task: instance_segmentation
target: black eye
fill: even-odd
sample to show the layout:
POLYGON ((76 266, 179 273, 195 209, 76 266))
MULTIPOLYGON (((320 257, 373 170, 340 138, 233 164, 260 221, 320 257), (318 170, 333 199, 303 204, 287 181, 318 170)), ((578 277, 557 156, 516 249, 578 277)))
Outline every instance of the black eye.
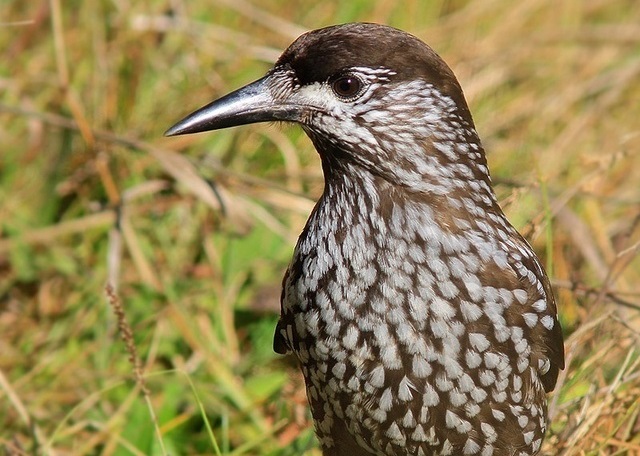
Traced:
POLYGON ((336 96, 344 101, 351 101, 357 98, 363 92, 364 84, 360 78, 351 74, 347 74, 338 77, 331 82, 331 87, 336 96))

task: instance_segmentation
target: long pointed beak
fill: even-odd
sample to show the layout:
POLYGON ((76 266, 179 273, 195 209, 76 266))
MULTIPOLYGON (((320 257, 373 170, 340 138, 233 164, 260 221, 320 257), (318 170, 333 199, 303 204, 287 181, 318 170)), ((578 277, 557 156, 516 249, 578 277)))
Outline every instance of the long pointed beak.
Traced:
POLYGON ((274 121, 296 121, 299 117, 301 110, 299 106, 284 103, 275 99, 270 88, 271 78, 276 77, 272 72, 266 76, 215 101, 195 111, 174 125, 165 132, 165 136, 171 136, 195 133, 259 122, 274 121))

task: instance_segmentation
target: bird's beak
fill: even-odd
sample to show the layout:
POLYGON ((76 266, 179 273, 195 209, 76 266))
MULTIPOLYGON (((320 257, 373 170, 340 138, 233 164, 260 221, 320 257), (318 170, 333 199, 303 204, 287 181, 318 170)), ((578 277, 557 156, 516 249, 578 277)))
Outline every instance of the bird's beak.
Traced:
POLYGON ((165 136, 171 136, 195 133, 260 122, 277 121, 296 121, 299 117, 300 107, 275 98, 270 87, 273 83, 273 79, 280 76, 274 73, 269 73, 268 75, 213 102, 195 111, 174 125, 165 132, 165 136))

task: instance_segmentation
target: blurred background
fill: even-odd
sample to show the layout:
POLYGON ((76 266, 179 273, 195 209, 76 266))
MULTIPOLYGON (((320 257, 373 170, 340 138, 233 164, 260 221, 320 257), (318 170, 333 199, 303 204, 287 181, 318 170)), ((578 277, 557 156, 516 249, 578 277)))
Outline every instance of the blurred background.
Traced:
POLYGON ((323 1, 295 0, 94 0, 6 0, 0 3, 0 453, 11 455, 319 455, 310 425, 303 383, 293 360, 273 354, 272 337, 279 310, 280 282, 297 237, 323 186, 319 161, 308 139, 297 126, 257 125, 186 137, 163 138, 163 132, 186 113, 264 74, 283 49, 305 30, 348 21, 374 21, 405 29, 427 42, 450 64, 462 84, 483 140, 499 198, 509 218, 534 246, 552 278, 566 339, 567 366, 550 401, 551 425, 542 454, 589 455, 640 454, 640 33, 640 3, 635 0, 433 0, 323 1))

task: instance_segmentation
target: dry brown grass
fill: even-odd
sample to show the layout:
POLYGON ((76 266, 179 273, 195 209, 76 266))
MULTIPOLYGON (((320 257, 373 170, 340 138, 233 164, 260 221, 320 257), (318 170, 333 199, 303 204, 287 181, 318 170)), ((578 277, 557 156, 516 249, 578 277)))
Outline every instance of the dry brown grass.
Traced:
POLYGON ((640 259, 640 5, 637 1, 565 0, 374 1, 232 1, 66 2, 54 1, 0 3, 0 144, 0 447, 7 454, 315 454, 302 385, 295 367, 275 358, 270 347, 280 281, 292 244, 323 185, 318 161, 307 139, 297 129, 262 126, 168 140, 161 133, 184 113, 261 75, 284 47, 303 30, 339 22, 362 20, 386 23, 411 31, 432 45, 450 63, 464 87, 485 146, 499 196, 511 220, 526 234, 546 263, 556 289, 566 340, 567 366, 551 399, 552 424, 543 454, 580 455, 640 454, 640 259), (104 283, 117 284, 121 309, 132 328, 128 340, 141 356, 135 371, 145 379, 162 438, 155 437, 154 419, 139 391, 104 293, 104 283))

